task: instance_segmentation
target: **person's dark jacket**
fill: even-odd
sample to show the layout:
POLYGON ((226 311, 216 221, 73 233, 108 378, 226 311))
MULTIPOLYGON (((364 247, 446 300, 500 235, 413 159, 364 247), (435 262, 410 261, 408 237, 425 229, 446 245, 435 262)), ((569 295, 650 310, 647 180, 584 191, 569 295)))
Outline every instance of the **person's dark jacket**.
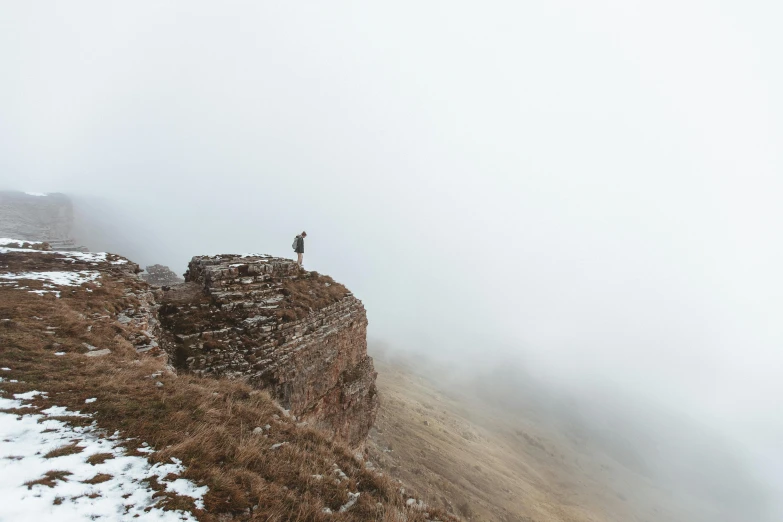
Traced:
POLYGON ((298 253, 304 253, 304 239, 301 235, 297 235, 296 237, 297 241, 295 252, 298 253))

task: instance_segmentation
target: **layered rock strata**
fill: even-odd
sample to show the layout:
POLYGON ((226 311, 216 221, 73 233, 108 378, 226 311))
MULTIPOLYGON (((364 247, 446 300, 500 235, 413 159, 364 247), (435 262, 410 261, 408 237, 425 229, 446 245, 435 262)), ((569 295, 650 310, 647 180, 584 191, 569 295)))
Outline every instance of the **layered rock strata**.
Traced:
POLYGON ((175 364, 199 374, 242 378, 259 388, 268 389, 291 414, 333 431, 337 437, 356 447, 363 442, 377 414, 378 402, 373 363, 366 350, 367 319, 364 307, 346 288, 328 277, 305 271, 290 260, 263 256, 222 255, 209 257, 193 257, 185 277, 186 283, 166 292, 160 312, 161 321, 171 340, 170 351, 175 364))

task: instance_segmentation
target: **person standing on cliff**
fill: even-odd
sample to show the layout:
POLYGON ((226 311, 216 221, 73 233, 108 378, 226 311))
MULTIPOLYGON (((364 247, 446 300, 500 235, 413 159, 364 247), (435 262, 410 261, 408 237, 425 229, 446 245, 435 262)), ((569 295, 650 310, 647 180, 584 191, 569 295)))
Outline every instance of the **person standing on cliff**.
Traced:
POLYGON ((296 263, 301 266, 303 262, 304 246, 304 238, 308 235, 303 231, 301 234, 296 236, 294 244, 294 249, 297 254, 298 258, 296 263))

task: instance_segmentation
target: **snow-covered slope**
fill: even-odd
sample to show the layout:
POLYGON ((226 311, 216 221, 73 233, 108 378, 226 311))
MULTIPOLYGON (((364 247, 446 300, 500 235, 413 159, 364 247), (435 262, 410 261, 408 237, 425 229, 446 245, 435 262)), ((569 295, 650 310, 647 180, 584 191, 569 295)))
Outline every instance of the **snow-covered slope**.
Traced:
MULTIPOLYGON (((151 465, 146 457, 126 454, 129 447, 144 454, 154 451, 150 447, 122 439, 120 433, 108 434, 103 432, 92 422, 85 426, 71 425, 67 418, 78 418, 81 424, 88 417, 62 407, 55 406, 39 411, 28 402, 43 392, 33 391, 14 395, 14 399, 0 398, 0 437, 0 461, 4 462, 0 482, 0 520, 5 522, 31 520, 83 521, 132 519, 142 521, 194 521, 192 514, 181 511, 164 511, 159 505, 157 491, 150 485, 151 478, 171 492, 194 498, 197 507, 203 508, 202 496, 207 492, 207 486, 199 487, 185 479, 174 477, 184 472, 180 461, 151 465)), ((13 380, 13 369, 5 367, 0 380, 13 380)), ((94 402, 88 397, 85 402, 94 402)))

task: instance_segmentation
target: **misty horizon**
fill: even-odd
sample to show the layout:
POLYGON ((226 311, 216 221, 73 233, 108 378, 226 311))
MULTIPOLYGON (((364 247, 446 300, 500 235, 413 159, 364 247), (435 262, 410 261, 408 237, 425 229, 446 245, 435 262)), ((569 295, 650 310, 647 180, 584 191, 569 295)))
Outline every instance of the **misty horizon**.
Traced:
POLYGON ((376 5, 180 4, 109 5, 98 2, 6 6, 0 26, 0 58, 6 77, 0 89, 0 189, 66 193, 75 202, 77 238, 93 250, 110 249, 144 266, 161 262, 182 275, 192 255, 253 252, 290 257, 292 236, 306 229, 305 268, 334 276, 366 304, 370 335, 396 351, 478 370, 509 363, 570 394, 612 392, 692 419, 729 443, 773 502, 783 498, 783 411, 780 407, 783 335, 783 205, 783 103, 783 40, 777 27, 783 8, 771 2, 583 3, 566 0, 540 5, 519 5, 512 2, 376 5))

